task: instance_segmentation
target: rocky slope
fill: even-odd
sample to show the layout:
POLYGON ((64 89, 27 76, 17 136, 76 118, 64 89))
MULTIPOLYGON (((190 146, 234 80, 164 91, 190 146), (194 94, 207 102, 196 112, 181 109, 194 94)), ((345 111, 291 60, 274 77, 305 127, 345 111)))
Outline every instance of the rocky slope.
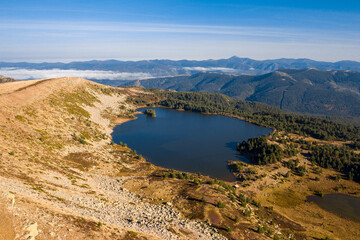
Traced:
POLYGON ((127 97, 150 94, 137 89, 116 89, 97 84, 80 78, 60 78, 9 83, 0 86, 0 157, 0 218, 3 219, 0 229, 0 239, 74 239, 225 239, 216 229, 201 221, 189 220, 169 204, 151 202, 128 190, 125 185, 139 177, 146 182, 150 173, 159 169, 135 154, 124 146, 112 145, 110 136, 112 124, 122 122, 130 119, 135 106, 127 101, 127 97))
POLYGON ((0 75, 0 83, 10 82, 17 81, 13 78, 7 77, 2 75, 0 75))

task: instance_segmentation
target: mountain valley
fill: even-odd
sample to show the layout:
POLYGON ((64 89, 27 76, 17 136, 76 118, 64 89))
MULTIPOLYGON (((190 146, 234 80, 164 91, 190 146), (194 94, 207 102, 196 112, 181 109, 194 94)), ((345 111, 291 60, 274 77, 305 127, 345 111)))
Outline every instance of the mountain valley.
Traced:
POLYGON ((188 76, 183 76, 163 78, 156 78, 126 82, 119 86, 132 85, 148 88, 157 88, 181 91, 193 91, 221 93, 235 98, 264 103, 274 106, 286 111, 309 114, 335 116, 360 117, 360 73, 352 71, 329 71, 313 69, 304 69, 300 70, 292 69, 283 69, 263 75, 255 76, 244 75, 238 76, 219 73, 213 73, 203 72, 188 76))

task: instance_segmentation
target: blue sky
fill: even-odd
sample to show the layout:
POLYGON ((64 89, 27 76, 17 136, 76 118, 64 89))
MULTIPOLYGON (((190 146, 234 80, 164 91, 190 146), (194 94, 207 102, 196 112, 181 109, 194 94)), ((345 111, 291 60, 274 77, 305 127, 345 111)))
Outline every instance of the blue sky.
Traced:
POLYGON ((140 1, 104 0, 100 1, 36 0, 0 0, 0 61, 64 61, 98 59, 111 59, 128 60, 164 58, 171 59, 195 59, 226 58, 234 55, 258 59, 289 58, 311 58, 317 60, 335 61, 347 59, 360 61, 360 1, 310 1, 306 0, 298 1, 281 0, 246 1, 188 0, 178 1, 150 0, 140 1))

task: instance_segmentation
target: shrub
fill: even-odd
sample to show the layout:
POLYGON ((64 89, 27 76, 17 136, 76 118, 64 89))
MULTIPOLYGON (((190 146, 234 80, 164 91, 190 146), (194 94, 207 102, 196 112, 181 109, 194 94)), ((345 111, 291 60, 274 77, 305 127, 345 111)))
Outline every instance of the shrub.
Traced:
POLYGON ((315 195, 316 195, 322 198, 324 197, 324 193, 321 191, 315 191, 315 195))
POLYGON ((128 231, 128 234, 132 236, 136 236, 139 234, 136 232, 132 231, 128 231))
POLYGON ((251 216, 252 211, 249 209, 244 211, 244 216, 249 217, 251 216))
POLYGON ((232 230, 232 228, 230 226, 226 225, 225 224, 225 229, 227 232, 231 232, 232 230))
POLYGON ((254 200, 252 202, 253 205, 259 208, 261 207, 261 203, 254 200))
POLYGON ((265 232, 263 227, 259 225, 257 231, 259 234, 263 234, 265 232))
POLYGON ((219 201, 218 201, 216 205, 216 207, 221 208, 225 208, 225 204, 223 202, 219 201))

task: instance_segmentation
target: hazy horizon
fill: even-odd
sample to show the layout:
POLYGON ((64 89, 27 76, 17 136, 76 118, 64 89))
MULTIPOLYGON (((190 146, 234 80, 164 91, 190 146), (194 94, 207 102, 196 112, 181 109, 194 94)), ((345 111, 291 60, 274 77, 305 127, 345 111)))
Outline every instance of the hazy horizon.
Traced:
POLYGON ((360 59, 358 60, 343 59, 334 61, 321 60, 310 58, 289 58, 285 57, 273 58, 262 58, 264 59, 256 58, 252 58, 244 56, 242 57, 234 55, 230 56, 221 58, 177 58, 179 59, 173 58, 135 58, 131 59, 113 58, 100 58, 78 59, 72 59, 68 60, 64 59, 52 60, 24 60, 23 61, 19 60, 0 60, 0 62, 17 63, 25 62, 28 63, 35 63, 33 64, 42 63, 63 63, 65 64, 75 62, 79 62, 102 61, 113 61, 111 60, 127 62, 150 61, 164 60, 165 61, 180 61, 184 60, 193 61, 200 61, 217 60, 228 59, 233 57, 237 57, 241 59, 249 59, 257 61, 268 61, 285 59, 294 60, 300 60, 304 59, 309 60, 323 62, 335 63, 338 62, 347 61, 360 62, 360 59))

